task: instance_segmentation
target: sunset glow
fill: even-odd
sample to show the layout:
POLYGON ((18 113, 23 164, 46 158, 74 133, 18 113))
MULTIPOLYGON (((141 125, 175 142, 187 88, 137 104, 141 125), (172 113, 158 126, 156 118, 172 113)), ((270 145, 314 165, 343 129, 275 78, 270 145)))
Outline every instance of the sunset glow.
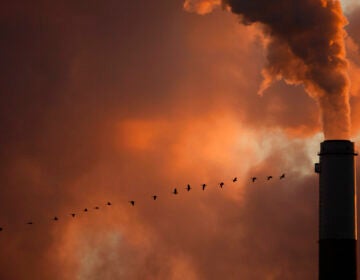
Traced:
POLYGON ((118 280, 154 280, 289 279, 294 280, 317 279, 318 179, 314 173, 314 164, 318 159, 319 143, 326 138, 350 138, 360 146, 360 5, 350 1, 316 0, 277 0, 278 6, 271 6, 268 0, 245 1, 240 0, 130 1, 91 1, 29 2, 17 0, 5 4, 0 14, 2 35, 1 57, 0 134, 1 173, 0 200, 0 279, 35 280, 118 280))

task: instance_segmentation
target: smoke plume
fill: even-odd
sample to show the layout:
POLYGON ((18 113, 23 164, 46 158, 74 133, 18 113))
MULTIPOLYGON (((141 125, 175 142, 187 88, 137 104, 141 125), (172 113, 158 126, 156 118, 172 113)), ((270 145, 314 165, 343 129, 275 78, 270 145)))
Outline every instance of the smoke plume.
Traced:
POLYGON ((260 94, 265 90, 275 81, 282 79, 289 84, 297 85, 302 84, 309 95, 315 99, 320 107, 325 139, 348 139, 350 132, 349 81, 344 39, 345 35, 344 26, 348 23, 342 12, 340 1, 330 0, 276 0, 272 1, 262 0, 225 0, 221 3, 217 1, 185 1, 185 9, 204 14, 204 4, 207 12, 222 4, 240 17, 242 23, 246 25, 257 24, 261 27, 266 37, 266 64, 263 70, 264 79, 259 90, 260 94))

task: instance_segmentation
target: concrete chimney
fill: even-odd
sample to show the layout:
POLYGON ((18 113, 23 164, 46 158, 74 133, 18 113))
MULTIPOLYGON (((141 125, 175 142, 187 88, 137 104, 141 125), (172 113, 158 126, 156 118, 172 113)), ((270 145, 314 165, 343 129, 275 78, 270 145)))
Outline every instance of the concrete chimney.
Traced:
POLYGON ((319 280, 340 279, 353 280, 357 280, 357 254, 356 249, 357 245, 356 198, 355 165, 355 158, 354 143, 347 140, 327 140, 321 143, 320 158, 320 162, 315 165, 315 172, 319 174, 319 184, 320 182, 319 195, 320 200, 319 207, 319 280))

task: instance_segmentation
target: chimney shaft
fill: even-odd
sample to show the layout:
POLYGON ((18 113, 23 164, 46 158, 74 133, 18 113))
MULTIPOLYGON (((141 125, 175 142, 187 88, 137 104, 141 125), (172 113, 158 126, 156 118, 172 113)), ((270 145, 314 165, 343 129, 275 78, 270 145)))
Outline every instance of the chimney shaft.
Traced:
POLYGON ((321 143, 320 159, 320 163, 315 165, 315 170, 319 175, 320 191, 319 216, 319 280, 338 279, 357 280, 357 267, 356 263, 357 255, 356 250, 357 234, 356 211, 356 193, 355 170, 355 160, 354 143, 347 140, 328 140, 321 143))

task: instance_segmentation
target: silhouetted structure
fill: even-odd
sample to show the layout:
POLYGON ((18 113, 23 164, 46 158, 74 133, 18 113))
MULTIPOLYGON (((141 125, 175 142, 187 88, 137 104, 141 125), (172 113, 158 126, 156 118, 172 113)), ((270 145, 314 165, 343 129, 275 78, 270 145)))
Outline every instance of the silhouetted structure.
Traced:
POLYGON ((357 280, 357 254, 356 250, 357 236, 356 211, 355 161, 354 143, 347 140, 328 140, 321 143, 320 159, 320 163, 315 165, 315 170, 319 175, 320 191, 319 216, 319 279, 322 280, 334 279, 357 280))

